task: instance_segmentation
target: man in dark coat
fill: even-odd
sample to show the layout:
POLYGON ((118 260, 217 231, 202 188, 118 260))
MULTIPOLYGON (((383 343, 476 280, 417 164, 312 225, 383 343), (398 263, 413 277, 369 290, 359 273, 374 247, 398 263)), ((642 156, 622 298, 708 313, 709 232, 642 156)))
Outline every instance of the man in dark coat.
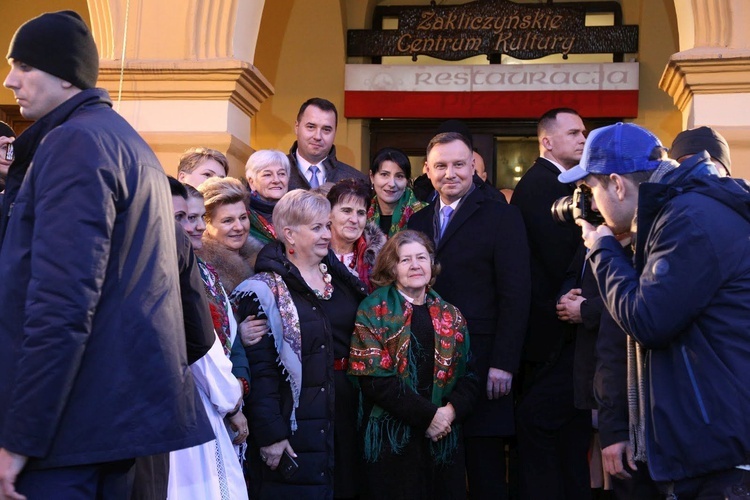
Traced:
POLYGON ((750 185, 742 180, 720 178, 706 151, 679 164, 667 159, 661 143, 650 131, 632 124, 619 123, 593 131, 580 165, 560 176, 560 182, 581 181, 592 190, 595 206, 603 215, 606 223, 597 227, 580 220, 585 244, 590 250, 588 258, 609 312, 635 342, 637 370, 629 375, 629 390, 636 389, 638 405, 631 407, 635 459, 647 459, 650 473, 670 498, 728 498, 741 496, 750 481, 750 417, 750 386, 747 367, 750 362, 750 258, 750 185), (635 267, 616 238, 632 230, 636 212, 635 267))
POLYGON ((289 181, 289 190, 317 188, 327 182, 335 183, 340 180, 350 178, 363 180, 369 184, 369 178, 363 173, 337 159, 334 143, 336 132, 338 115, 335 105, 326 99, 318 98, 311 98, 303 103, 298 113, 295 124, 295 132, 297 139, 293 145, 288 156, 291 165, 289 181))
POLYGON ((98 73, 98 53, 89 29, 75 12, 46 13, 21 26, 12 39, 8 55, 11 70, 3 84, 14 92, 23 116, 37 121, 15 141, 16 158, 9 171, 0 235, 0 301, 5 311, 0 317, 0 470, 0 491, 7 495, 23 494, 30 498, 72 498, 74 494, 105 498, 124 498, 128 495, 127 476, 134 458, 194 446, 214 438, 187 364, 173 218, 167 180, 154 154, 127 122, 112 110, 106 91, 94 88, 98 73))
POLYGON ((574 405, 574 326, 560 321, 556 313, 556 302, 568 268, 579 245, 580 231, 574 224, 560 225, 553 220, 550 210, 555 199, 572 194, 575 186, 560 184, 556 176, 577 164, 583 151, 585 128, 580 116, 573 109, 559 108, 548 111, 541 117, 538 127, 540 156, 519 182, 510 203, 520 209, 525 224, 531 255, 531 312, 524 348, 523 387, 517 410, 519 452, 522 496, 533 499, 586 499, 590 494, 587 454, 590 440, 591 420, 590 411, 576 409, 574 405))
POLYGON ((514 434, 513 407, 511 384, 519 366, 530 300, 528 247, 521 217, 517 209, 503 202, 487 199, 472 182, 474 171, 472 149, 464 136, 454 131, 436 135, 427 147, 427 172, 439 195, 432 205, 414 214, 407 224, 409 228, 421 231, 436 242, 436 258, 443 268, 435 284, 435 290, 447 301, 457 306, 467 320, 472 343, 471 347, 481 388, 485 389, 472 415, 465 424, 466 463, 471 499, 499 499, 506 498, 504 437, 514 434))

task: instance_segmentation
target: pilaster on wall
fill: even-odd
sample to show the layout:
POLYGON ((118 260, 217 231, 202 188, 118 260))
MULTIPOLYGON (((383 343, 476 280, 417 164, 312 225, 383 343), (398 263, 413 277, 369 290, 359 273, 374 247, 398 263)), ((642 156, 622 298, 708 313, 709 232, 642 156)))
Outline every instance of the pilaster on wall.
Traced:
POLYGON ((257 113, 262 103, 273 94, 273 87, 252 63, 264 0, 161 0, 157 3, 138 0, 88 0, 92 29, 101 57, 98 85, 109 91, 117 109, 146 139, 157 154, 168 173, 176 173, 178 158, 185 149, 196 146, 210 147, 226 153, 230 164, 230 175, 244 177, 244 163, 253 150, 250 145, 251 118, 257 113))
POLYGON ((671 96, 683 115, 683 128, 691 128, 704 125, 711 126, 723 134, 729 143, 732 157, 733 175, 741 177, 750 177, 750 122, 750 32, 745 28, 750 20, 750 5, 744 0, 674 0, 680 35, 680 52, 672 55, 660 80, 659 87, 671 96))

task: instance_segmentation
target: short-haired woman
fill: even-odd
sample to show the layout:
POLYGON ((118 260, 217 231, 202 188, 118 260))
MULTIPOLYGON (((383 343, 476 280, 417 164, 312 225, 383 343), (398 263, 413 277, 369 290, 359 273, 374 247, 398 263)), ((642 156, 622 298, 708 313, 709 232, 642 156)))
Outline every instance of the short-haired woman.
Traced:
POLYGON ((366 460, 362 498, 465 498, 465 477, 463 447, 460 425, 471 411, 479 391, 478 383, 469 366, 469 339, 466 321, 457 308, 446 302, 430 288, 440 268, 435 264, 432 244, 422 233, 406 230, 393 235, 380 252, 371 278, 374 283, 381 286, 360 304, 351 344, 349 373, 357 378, 364 397, 362 406, 364 451, 366 460))
POLYGON ((197 188, 208 179, 214 177, 222 178, 227 176, 229 167, 227 158, 224 154, 214 149, 199 147, 187 149, 181 156, 179 161, 177 178, 179 181, 197 188))
POLYGON ((266 313, 271 329, 271 335, 263 337, 259 343, 246 349, 250 365, 253 384, 247 409, 251 430, 249 458, 252 472, 251 484, 258 498, 314 498, 357 497, 359 460, 356 443, 357 394, 346 374, 350 341, 357 306, 366 293, 364 286, 330 252, 330 204, 322 195, 304 190, 295 190, 288 193, 276 204, 273 215, 278 241, 266 245, 258 256, 255 276, 239 285, 232 295, 239 317, 266 313), (299 467, 291 476, 286 473, 284 452, 297 461, 299 467))
POLYGON ((262 243, 249 236, 250 222, 246 207, 247 191, 238 179, 211 177, 197 188, 204 197, 206 230, 203 234, 203 247, 195 253, 215 268, 228 294, 241 282, 254 274, 254 263, 262 243))
POLYGON ((276 239, 272 216, 275 205, 282 196, 287 193, 290 173, 290 163, 288 158, 283 152, 276 150, 258 150, 250 156, 246 164, 245 173, 250 193, 248 208, 250 216, 250 234, 263 243, 268 243, 276 239))
POLYGON ((411 187, 411 166, 408 158, 404 152, 396 148, 386 147, 376 153, 370 167, 370 179, 375 193, 368 213, 368 221, 378 225, 386 236, 390 237, 402 230, 406 229, 406 225, 412 214, 428 205, 417 199, 411 187))
POLYGON ((366 215, 370 205, 370 195, 369 188, 362 180, 344 179, 333 185, 328 193, 327 198, 331 204, 331 247, 337 257, 349 270, 353 275, 358 277, 367 287, 369 292, 375 288, 370 282, 370 275, 378 253, 385 243, 386 237, 377 225, 366 221, 366 215))

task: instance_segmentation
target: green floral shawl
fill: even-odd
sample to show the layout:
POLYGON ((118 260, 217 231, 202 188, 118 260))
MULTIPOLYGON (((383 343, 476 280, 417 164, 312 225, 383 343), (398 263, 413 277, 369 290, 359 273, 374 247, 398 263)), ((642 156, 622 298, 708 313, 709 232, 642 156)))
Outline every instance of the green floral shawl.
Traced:
MULTIPOLYGON (((412 340, 411 329, 412 306, 398 291, 394 285, 377 289, 360 304, 351 343, 349 363, 349 374, 353 376, 399 377, 405 388, 416 391, 416 365, 410 348, 412 340)), ((466 321, 457 308, 446 302, 431 289, 425 297, 435 332, 435 364, 431 401, 438 406, 443 406, 443 398, 450 394, 457 380, 466 374, 466 365, 469 354, 469 337, 466 321)), ((392 450, 397 453, 409 440, 411 429, 379 406, 375 405, 366 424, 365 437, 365 455, 368 461, 376 461, 380 454, 384 433, 388 440, 392 450)), ((451 432, 445 439, 430 443, 433 457, 438 464, 449 460, 457 445, 458 432, 451 432)))
MULTIPOLYGON (((389 238, 395 234, 405 229, 409 218, 416 212, 427 206, 427 203, 418 200, 410 187, 407 187, 404 193, 401 197, 392 215, 392 224, 387 235, 389 238)), ((368 222, 371 222, 378 226, 380 221, 380 210, 377 195, 374 195, 367 217, 368 222)))

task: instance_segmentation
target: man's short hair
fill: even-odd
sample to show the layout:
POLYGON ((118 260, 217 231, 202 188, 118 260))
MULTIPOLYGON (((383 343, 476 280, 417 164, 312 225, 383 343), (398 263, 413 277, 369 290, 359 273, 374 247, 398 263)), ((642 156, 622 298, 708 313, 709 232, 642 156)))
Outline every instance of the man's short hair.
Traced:
POLYGON ((336 125, 338 121, 338 115, 337 110, 334 104, 330 101, 322 98, 315 97, 309 99, 302 104, 297 115, 296 121, 299 122, 306 109, 310 106, 314 106, 324 111, 330 112, 331 111, 334 113, 336 125))
POLYGON ((560 174, 558 180, 564 183, 571 183, 582 179, 591 174, 609 175, 613 173, 624 175, 642 171, 653 171, 659 167, 664 157, 665 150, 660 141, 655 135, 646 129, 635 124, 619 122, 612 125, 593 130, 586 141, 580 163, 576 166, 560 174))
POLYGON ((228 161, 225 155, 218 150, 201 147, 195 147, 187 150, 182 154, 179 160, 178 173, 183 172, 187 174, 192 173, 205 159, 212 159, 218 162, 223 168, 226 176, 228 175, 229 167, 228 161))
POLYGON ((580 117, 579 113, 575 110, 571 108, 560 107, 552 109, 546 112, 540 117, 537 128, 537 134, 540 138, 542 136, 544 131, 548 130, 556 121, 559 114, 571 114, 580 117))
POLYGON ((428 145, 426 149, 426 156, 429 156, 430 152, 436 145, 441 144, 445 144, 450 143, 456 141, 460 141, 467 146, 468 149, 473 152, 472 147, 468 140, 463 134, 456 132, 447 132, 438 134, 432 138, 428 145))

